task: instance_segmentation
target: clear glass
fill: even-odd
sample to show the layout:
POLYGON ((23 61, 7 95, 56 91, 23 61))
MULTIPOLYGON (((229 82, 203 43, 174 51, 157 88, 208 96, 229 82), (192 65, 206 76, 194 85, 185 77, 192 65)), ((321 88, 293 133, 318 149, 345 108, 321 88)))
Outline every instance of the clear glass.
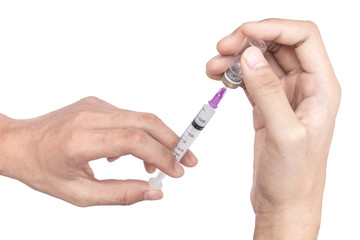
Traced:
POLYGON ((265 52, 267 48, 266 43, 262 40, 253 40, 249 38, 247 39, 248 43, 248 46, 242 51, 233 57, 233 62, 229 69, 225 72, 227 79, 228 80, 232 81, 233 84, 240 84, 241 83, 243 78, 240 66, 240 57, 247 47, 253 46, 259 48, 263 53, 265 52))

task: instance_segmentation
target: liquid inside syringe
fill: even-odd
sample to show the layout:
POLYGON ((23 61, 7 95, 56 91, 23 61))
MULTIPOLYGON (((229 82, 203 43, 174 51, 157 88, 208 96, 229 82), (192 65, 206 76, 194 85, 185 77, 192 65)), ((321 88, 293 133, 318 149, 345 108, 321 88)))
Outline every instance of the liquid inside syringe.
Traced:
MULTIPOLYGON (((197 137, 207 124, 214 114, 217 107, 220 101, 226 92, 226 88, 221 88, 212 99, 208 103, 203 106, 192 122, 185 131, 180 138, 176 145, 173 149, 172 152, 176 159, 180 161, 197 137)), ((156 177, 149 180, 150 186, 155 189, 161 189, 162 185, 161 181, 165 178, 166 174, 160 171, 156 177)))

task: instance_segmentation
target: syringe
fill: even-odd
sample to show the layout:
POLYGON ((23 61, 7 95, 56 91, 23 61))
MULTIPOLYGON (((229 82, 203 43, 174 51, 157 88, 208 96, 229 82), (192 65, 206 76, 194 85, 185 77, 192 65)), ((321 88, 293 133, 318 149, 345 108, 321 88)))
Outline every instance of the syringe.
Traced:
MULTIPOLYGON (((173 154, 178 161, 180 161, 200 133, 207 124, 214 114, 217 107, 220 101, 224 95, 226 91, 226 87, 220 89, 212 99, 208 103, 203 106, 192 122, 180 138, 178 142, 172 151, 173 154)), ((157 189, 161 189, 162 185, 161 181, 165 178, 166 174, 161 171, 160 170, 157 176, 149 179, 149 183, 152 188, 157 189)))
MULTIPOLYGON (((245 49, 233 56, 232 64, 222 77, 222 81, 226 87, 223 88, 221 88, 213 98, 213 99, 208 102, 210 104, 205 104, 184 133, 172 151, 173 154, 178 161, 183 157, 189 148, 214 114, 218 104, 224 95, 227 87, 233 89, 238 87, 242 84, 243 77, 240 66, 240 58, 245 49)), ((149 181, 150 186, 155 189, 162 189, 162 184, 161 182, 165 177, 167 175, 160 171, 155 178, 150 178, 149 181)), ((251 46, 259 48, 263 53, 266 51, 267 47, 266 43, 261 40, 253 40, 248 38, 247 41, 248 45, 244 48, 251 46)))

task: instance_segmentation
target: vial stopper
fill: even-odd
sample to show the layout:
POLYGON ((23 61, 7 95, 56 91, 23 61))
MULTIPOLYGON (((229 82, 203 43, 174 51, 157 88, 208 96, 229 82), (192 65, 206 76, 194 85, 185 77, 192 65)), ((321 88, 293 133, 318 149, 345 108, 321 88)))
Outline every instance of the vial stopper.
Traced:
MULTIPOLYGON (((240 58, 244 50, 243 51, 233 57, 233 61, 231 66, 230 67, 224 74, 221 80, 224 84, 226 86, 232 89, 234 89, 238 87, 241 83, 243 78, 240 65, 240 58)), ((266 43, 262 40, 254 40, 247 38, 249 48, 251 46, 259 48, 263 53, 265 52, 267 48, 266 43)))

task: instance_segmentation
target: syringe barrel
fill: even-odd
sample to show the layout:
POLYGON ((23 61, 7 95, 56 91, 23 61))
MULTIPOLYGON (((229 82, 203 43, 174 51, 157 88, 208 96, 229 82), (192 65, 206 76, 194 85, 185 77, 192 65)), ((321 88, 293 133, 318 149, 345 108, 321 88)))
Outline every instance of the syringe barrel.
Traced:
POLYGON ((202 130, 207 124, 214 114, 215 110, 207 104, 205 104, 201 109, 192 122, 185 131, 180 138, 178 142, 175 147, 174 147, 172 152, 177 160, 180 161, 202 130))
MULTIPOLYGON (((172 151, 173 154, 178 161, 180 161, 202 130, 204 128, 215 113, 215 109, 207 104, 205 104, 201 109, 192 122, 184 132, 175 146, 172 151)), ((149 183, 154 189, 161 189, 162 185, 161 183, 162 179, 167 175, 160 171, 156 178, 150 178, 149 183)))

